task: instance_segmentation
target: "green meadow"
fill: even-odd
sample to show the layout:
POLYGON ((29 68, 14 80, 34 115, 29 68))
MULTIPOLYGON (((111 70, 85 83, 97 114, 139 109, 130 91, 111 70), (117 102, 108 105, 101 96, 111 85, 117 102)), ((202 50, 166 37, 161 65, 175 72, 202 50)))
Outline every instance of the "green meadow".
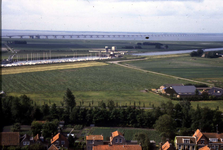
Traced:
MULTIPOLYGON (((146 60, 140 61, 124 62, 130 66, 135 66, 144 70, 152 71, 175 76, 175 77, 170 77, 141 71, 112 64, 108 64, 100 66, 87 64, 88 67, 78 67, 78 63, 46 65, 40 66, 26 66, 20 67, 23 71, 19 72, 17 68, 2 68, 8 70, 12 74, 3 74, 1 80, 2 86, 2 90, 8 94, 18 96, 22 94, 26 94, 32 98, 37 104, 41 105, 44 103, 60 105, 67 87, 70 88, 74 94, 78 105, 80 103, 85 106, 97 106, 98 102, 102 100, 104 101, 113 100, 123 106, 136 104, 141 106, 150 107, 153 105, 157 106, 162 102, 169 99, 150 92, 142 92, 146 89, 157 88, 164 84, 171 83, 191 83, 188 81, 183 80, 176 77, 182 77, 213 84, 218 87, 223 87, 223 59, 191 58, 188 53, 183 55, 171 55, 146 57, 146 60), (52 69, 56 66, 58 65, 60 69, 52 69), (38 70, 36 73, 30 70, 38 70), (71 64, 75 66, 77 67, 72 67, 71 64)), ((106 46, 117 46, 117 50, 124 51, 123 46, 133 46, 140 42, 145 42, 146 40, 141 41, 93 40, 51 39, 2 39, 2 43, 15 40, 26 40, 28 44, 11 44, 10 46, 19 51, 18 54, 13 58, 26 59, 28 54, 30 60, 31 52, 33 59, 42 58, 49 58, 49 52, 54 57, 92 55, 97 54, 89 54, 88 49, 104 48, 106 46)), ((169 46, 168 51, 175 50, 189 49, 206 48, 223 47, 223 42, 184 42, 160 41, 158 42, 169 46)), ((214 109, 218 106, 223 110, 223 101, 204 101, 202 102, 190 102, 195 109, 198 103, 202 107, 207 106, 214 109)), ((146 46, 142 45, 142 49, 128 49, 129 53, 135 52, 167 51, 163 49, 156 49, 155 46, 146 46)), ((2 59, 7 58, 11 53, 5 51, 2 55, 2 59)), ((123 59, 129 59, 136 58, 136 56, 125 55, 123 59)), ((173 103, 178 103, 178 101, 173 101, 173 103)), ((107 63, 105 60, 101 62, 107 63)))
POLYGON ((136 70, 125 68, 113 64, 109 64, 104 66, 97 66, 81 68, 66 69, 45 71, 33 72, 14 74, 2 75, 2 89, 7 93, 14 95, 27 94, 34 100, 38 102, 44 101, 48 102, 49 100, 58 104, 62 99, 63 95, 67 88, 71 89, 78 100, 90 101, 94 100, 95 101, 107 100, 111 99, 116 101, 122 101, 122 106, 130 101, 145 101, 147 106, 150 102, 155 99, 160 99, 164 100, 167 98, 163 98, 154 94, 147 93, 141 92, 141 90, 150 89, 161 85, 166 82, 173 83, 185 83, 185 81, 175 79, 162 76, 158 76, 153 74, 141 72, 136 70))
POLYGON ((185 78, 192 79, 205 82, 208 83, 213 84, 218 87, 222 87, 223 89, 223 59, 221 58, 212 58, 190 57, 188 53, 187 55, 183 55, 178 57, 172 57, 164 58, 166 57, 156 58, 150 58, 149 56, 147 60, 130 62, 126 62, 127 64, 135 66, 140 68, 146 70, 157 72, 165 74, 172 75, 185 78))

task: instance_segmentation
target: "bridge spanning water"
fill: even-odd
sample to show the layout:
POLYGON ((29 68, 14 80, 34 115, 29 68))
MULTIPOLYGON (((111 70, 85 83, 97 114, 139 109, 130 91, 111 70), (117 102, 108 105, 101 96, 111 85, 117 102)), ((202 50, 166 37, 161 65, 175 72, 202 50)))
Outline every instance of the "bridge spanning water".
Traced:
POLYGON ((69 34, 63 35, 60 34, 56 35, 55 34, 49 35, 50 34, 46 35, 45 34, 39 35, 41 34, 35 35, 32 34, 28 35, 2 35, 1 38, 26 38, 35 39, 39 39, 46 38, 44 39, 53 38, 86 38, 145 38, 149 39, 149 37, 169 37, 186 36, 193 36, 195 35, 179 34, 150 34, 152 35, 144 34, 111 34, 73 34, 67 35, 69 34))

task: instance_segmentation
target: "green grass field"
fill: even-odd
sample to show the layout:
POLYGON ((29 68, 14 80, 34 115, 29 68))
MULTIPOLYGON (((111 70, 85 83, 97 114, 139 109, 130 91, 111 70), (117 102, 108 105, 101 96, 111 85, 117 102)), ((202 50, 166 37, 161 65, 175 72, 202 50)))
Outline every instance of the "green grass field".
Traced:
POLYGON ((108 139, 111 135, 111 132, 117 131, 117 130, 121 132, 122 133, 124 133, 124 136, 126 140, 133 140, 134 136, 134 134, 139 133, 146 133, 149 137, 150 140, 152 140, 156 141, 156 145, 157 144, 161 142, 161 138, 158 133, 154 130, 146 129, 140 129, 134 128, 136 129, 130 128, 132 129, 128 128, 118 128, 102 127, 95 127, 93 128, 92 128, 90 132, 91 132, 92 135, 100 135, 102 134, 104 136, 104 140, 108 139))
POLYGON ((166 74, 186 78, 202 81, 209 83, 214 84, 219 87, 223 87, 223 59, 221 58, 212 59, 210 58, 206 58, 190 57, 189 54, 187 56, 185 55, 178 57, 161 58, 157 58, 151 59, 148 56, 148 60, 142 61, 127 62, 127 64, 135 66, 143 69, 166 74))
MULTIPOLYGON (((13 95, 27 94, 36 101, 46 101, 50 100, 59 103, 62 99, 62 97, 66 90, 66 88, 70 88, 74 93, 78 100, 82 100, 89 101, 93 100, 98 101, 111 99, 116 101, 123 101, 124 104, 130 100, 134 101, 146 101, 147 97, 150 101, 159 98, 156 96, 141 92, 140 90, 148 89, 158 87, 166 82, 182 83, 182 81, 175 79, 160 76, 160 77, 153 74, 146 73, 109 64, 109 65, 97 67, 79 68, 36 72, 2 75, 2 88, 6 93, 10 93, 13 95)), ((164 100, 167 98, 160 98, 164 100)))

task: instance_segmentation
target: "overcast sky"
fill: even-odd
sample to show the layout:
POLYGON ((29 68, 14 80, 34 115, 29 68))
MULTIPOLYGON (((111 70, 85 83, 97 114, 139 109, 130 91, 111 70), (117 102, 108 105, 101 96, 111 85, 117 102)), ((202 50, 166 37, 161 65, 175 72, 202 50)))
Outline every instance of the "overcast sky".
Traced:
POLYGON ((36 30, 48 30, 71 31, 111 31, 134 32, 167 32, 212 33, 223 33, 223 0, 2 0, 2 29, 36 30))

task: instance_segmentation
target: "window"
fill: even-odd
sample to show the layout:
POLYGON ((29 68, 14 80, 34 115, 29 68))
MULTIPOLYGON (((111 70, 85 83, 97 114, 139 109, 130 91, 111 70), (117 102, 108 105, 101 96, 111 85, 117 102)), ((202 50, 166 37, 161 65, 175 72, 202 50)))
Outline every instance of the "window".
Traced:
POLYGON ((119 142, 122 143, 122 139, 119 139, 119 142))
POLYGON ((59 145, 59 141, 54 142, 58 145, 59 145))
POLYGON ((115 142, 118 143, 118 139, 115 139, 115 142))
POLYGON ((204 140, 201 140, 201 144, 204 144, 204 140))
POLYGON ((190 143, 190 139, 184 139, 184 143, 188 143, 189 144, 190 143))
POLYGON ((24 140, 23 145, 26 145, 26 141, 25 142, 24 140))
POLYGON ((218 142, 218 138, 209 138, 209 141, 212 142, 218 142))
POLYGON ((65 141, 61 141, 61 145, 65 145, 65 141))
POLYGON ((26 145, 30 145, 30 142, 28 141, 27 140, 26 145))
POLYGON ((178 149, 181 150, 181 146, 180 144, 178 149))

